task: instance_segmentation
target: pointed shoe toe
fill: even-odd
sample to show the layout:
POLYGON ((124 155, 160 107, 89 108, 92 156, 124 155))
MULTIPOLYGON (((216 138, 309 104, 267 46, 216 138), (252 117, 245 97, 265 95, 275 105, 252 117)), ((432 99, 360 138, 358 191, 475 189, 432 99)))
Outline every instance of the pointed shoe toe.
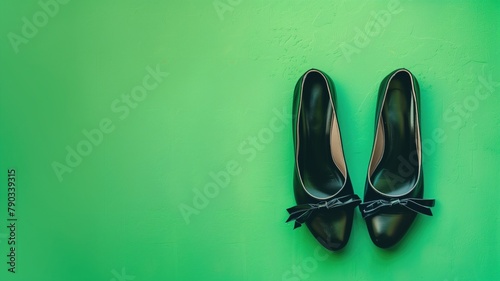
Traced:
POLYGON ((369 234, 371 239, 375 245, 381 248, 390 248, 394 246, 404 237, 411 225, 416 216, 416 213, 407 213, 405 214, 382 214, 371 217, 366 219, 366 223, 369 234))
POLYGON ((312 234, 322 246, 331 251, 338 251, 345 247, 349 239, 352 227, 352 224, 354 209, 340 209, 338 210, 328 210, 325 212, 318 212, 318 214, 311 218, 306 224, 312 234))

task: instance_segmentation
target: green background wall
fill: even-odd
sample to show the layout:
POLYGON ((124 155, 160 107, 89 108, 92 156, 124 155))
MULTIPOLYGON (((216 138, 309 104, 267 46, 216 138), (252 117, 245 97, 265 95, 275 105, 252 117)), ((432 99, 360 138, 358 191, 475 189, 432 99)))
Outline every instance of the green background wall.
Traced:
POLYGON ((3 0, 0 7, 0 280, 33 281, 229 280, 498 280, 500 259, 499 163, 500 151, 500 83, 499 1, 362 1, 258 1, 243 0, 109 1, 23 1, 3 0), (335 81, 338 94, 338 111, 347 161, 356 193, 362 195, 373 135, 373 124, 377 87, 383 77, 396 68, 406 67, 414 73, 421 85, 426 197, 438 199, 433 218, 420 216, 405 239, 394 249, 384 251, 373 246, 360 215, 356 215, 350 242, 341 253, 326 254, 305 227, 292 232, 285 209, 294 205, 292 186, 293 157, 290 118, 293 86, 301 74, 313 66, 327 72, 335 81), (7 169, 16 168, 16 274, 8 273, 7 169))

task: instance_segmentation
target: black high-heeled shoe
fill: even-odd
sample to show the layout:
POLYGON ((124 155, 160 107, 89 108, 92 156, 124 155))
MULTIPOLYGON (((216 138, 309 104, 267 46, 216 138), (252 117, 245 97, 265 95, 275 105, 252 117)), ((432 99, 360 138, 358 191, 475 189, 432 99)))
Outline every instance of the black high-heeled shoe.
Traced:
POLYGON ((365 218, 369 234, 374 244, 382 248, 387 248, 393 246, 405 235, 418 213, 432 216, 430 207, 434 206, 434 200, 423 199, 424 187, 422 163, 422 150, 420 130, 420 93, 417 79, 406 69, 397 69, 384 78, 380 86, 377 105, 375 129, 375 138, 365 187, 364 202, 359 206, 363 217, 365 218))
POLYGON ((354 193, 348 173, 343 151, 339 126, 335 108, 336 102, 334 84, 326 74, 318 70, 310 69, 298 81, 295 88, 293 106, 293 131, 295 155, 294 180, 294 192, 297 206, 287 209, 290 215, 287 222, 295 220, 295 229, 305 223, 315 238, 326 248, 333 251, 339 250, 345 246, 349 238, 351 232, 354 208, 362 201, 354 193))

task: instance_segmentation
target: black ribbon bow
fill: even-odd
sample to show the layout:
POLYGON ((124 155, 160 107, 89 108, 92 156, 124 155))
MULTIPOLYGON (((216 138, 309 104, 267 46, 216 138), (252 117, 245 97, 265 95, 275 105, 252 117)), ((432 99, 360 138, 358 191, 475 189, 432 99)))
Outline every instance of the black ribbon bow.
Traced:
POLYGON ((425 215, 432 216, 432 212, 430 208, 436 204, 434 199, 408 198, 403 199, 399 199, 387 200, 382 199, 365 202, 360 204, 360 210, 361 208, 363 219, 377 214, 381 211, 394 206, 401 206, 416 213, 420 213, 425 215))
POLYGON ((287 209, 287 210, 290 215, 286 222, 291 222, 289 221, 295 220, 294 229, 299 227, 306 222, 312 213, 316 210, 324 208, 329 209, 351 206, 351 207, 355 207, 361 203, 360 199, 356 194, 351 194, 336 198, 333 198, 327 201, 322 201, 317 203, 305 204, 298 205, 287 209))

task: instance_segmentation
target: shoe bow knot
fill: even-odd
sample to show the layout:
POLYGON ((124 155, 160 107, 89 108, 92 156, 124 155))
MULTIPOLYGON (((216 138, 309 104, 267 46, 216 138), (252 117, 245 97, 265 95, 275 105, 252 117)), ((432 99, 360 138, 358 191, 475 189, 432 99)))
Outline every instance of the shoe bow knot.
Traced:
POLYGON ((291 222, 289 221, 295 220, 294 229, 299 227, 308 220, 310 216, 314 211, 325 208, 328 209, 332 209, 341 207, 345 207, 349 206, 354 208, 361 203, 360 199, 356 194, 352 194, 336 198, 333 198, 327 201, 323 201, 316 203, 306 204, 302 204, 286 209, 290 215, 286 222, 291 222))
POLYGON ((405 199, 384 200, 382 199, 365 202, 360 204, 360 208, 362 212, 363 218, 366 218, 375 215, 388 208, 395 206, 401 206, 406 208, 414 212, 419 213, 430 216, 432 216, 432 212, 430 208, 435 205, 435 200, 433 199, 407 198, 405 199))

